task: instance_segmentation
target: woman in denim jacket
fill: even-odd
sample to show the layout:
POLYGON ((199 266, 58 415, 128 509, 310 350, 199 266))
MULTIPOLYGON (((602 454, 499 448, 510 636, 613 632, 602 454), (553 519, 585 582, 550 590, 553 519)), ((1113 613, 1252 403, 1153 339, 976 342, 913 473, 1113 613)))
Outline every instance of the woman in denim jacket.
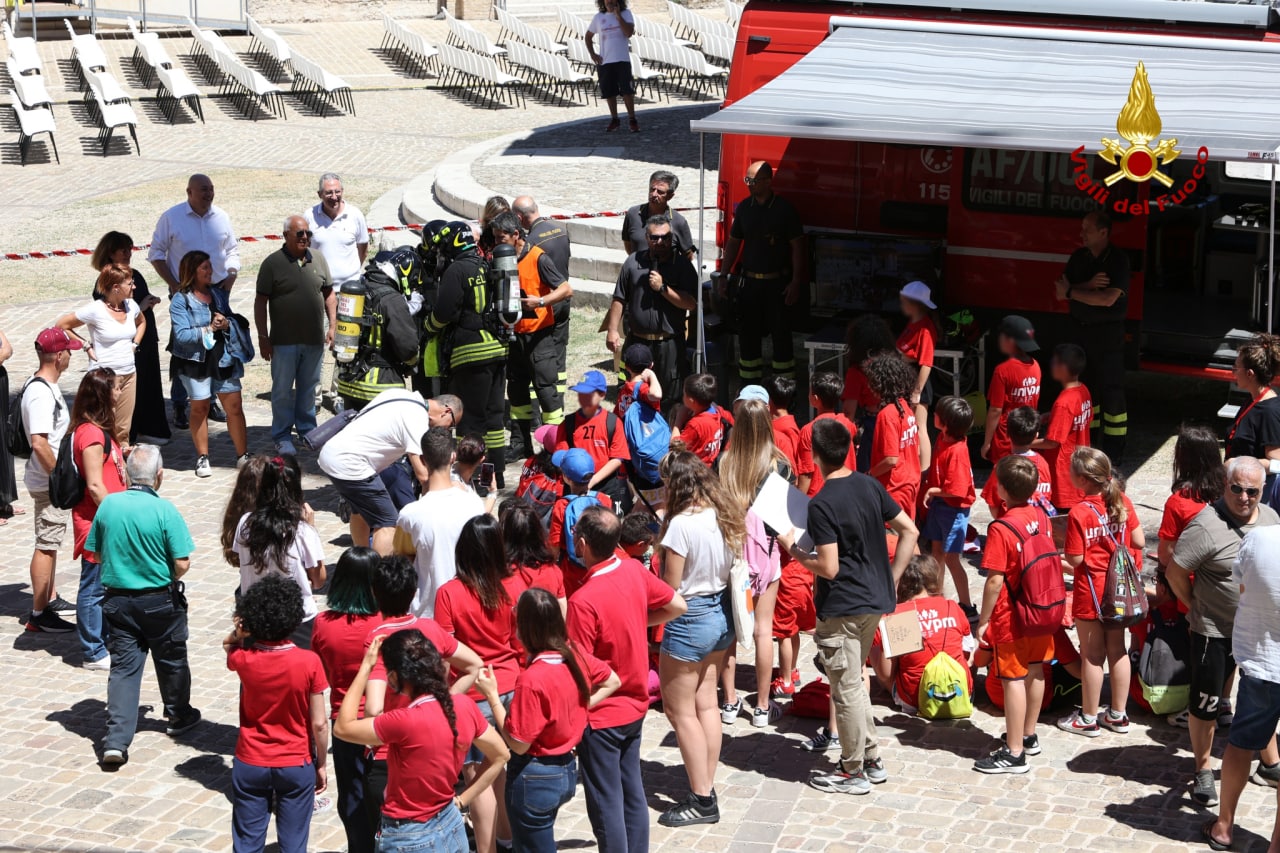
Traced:
POLYGON ((190 398, 190 432, 198 457, 195 468, 196 477, 208 477, 212 474, 208 456, 208 418, 213 394, 217 394, 227 415, 227 425, 240 465, 248 459, 246 422, 243 410, 240 380, 244 372, 244 365, 254 357, 252 342, 233 317, 226 291, 211 287, 212 269, 208 253, 193 250, 184 255, 179 266, 181 289, 171 300, 170 309, 173 338, 171 371, 178 375, 190 398))

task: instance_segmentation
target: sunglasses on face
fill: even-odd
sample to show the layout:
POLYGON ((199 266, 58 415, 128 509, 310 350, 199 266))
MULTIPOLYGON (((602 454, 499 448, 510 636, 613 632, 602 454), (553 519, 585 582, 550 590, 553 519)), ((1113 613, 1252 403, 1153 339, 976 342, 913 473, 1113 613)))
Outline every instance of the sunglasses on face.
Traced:
POLYGON ((663 234, 647 234, 649 242, 669 242, 673 236, 668 232, 663 234))
POLYGON ((451 427, 456 425, 456 415, 450 406, 447 405, 444 407, 450 418, 450 425, 451 427))
POLYGON ((762 176, 757 178, 745 177, 743 182, 748 186, 753 186, 759 183, 771 181, 771 177, 766 177, 762 176))
POLYGON ((309 230, 299 230, 295 232, 295 239, 311 239, 313 236, 313 231, 309 230))
POLYGON ((665 197, 671 195, 671 191, 668 189, 662 189, 654 187, 655 188, 650 188, 650 194, 665 197))
POLYGON ((1260 495, 1261 489, 1245 487, 1238 484, 1232 483, 1229 487, 1232 494, 1239 496, 1244 495, 1251 499, 1256 498, 1260 495))

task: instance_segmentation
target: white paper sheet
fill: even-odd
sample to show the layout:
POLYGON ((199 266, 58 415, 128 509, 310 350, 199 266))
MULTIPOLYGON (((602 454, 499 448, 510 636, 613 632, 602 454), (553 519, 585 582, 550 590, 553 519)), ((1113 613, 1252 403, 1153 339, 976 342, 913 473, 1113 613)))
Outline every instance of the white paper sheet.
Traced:
POLYGON ((807 532, 809 498, 775 472, 771 471, 751 508, 765 525, 780 534, 795 529, 796 544, 806 552, 813 552, 814 546, 807 532))

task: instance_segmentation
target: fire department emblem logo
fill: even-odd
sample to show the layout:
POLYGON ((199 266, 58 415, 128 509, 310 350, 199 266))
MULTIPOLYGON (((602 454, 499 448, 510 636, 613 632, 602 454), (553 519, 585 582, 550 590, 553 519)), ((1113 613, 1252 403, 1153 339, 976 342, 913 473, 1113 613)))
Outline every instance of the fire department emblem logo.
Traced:
POLYGON ((1162 123, 1148 79, 1144 64, 1138 62, 1127 99, 1117 119, 1116 129, 1121 139, 1129 144, 1123 145, 1121 141, 1103 137, 1100 156, 1119 168, 1103 180, 1110 187, 1123 178, 1138 182, 1146 182, 1153 179, 1167 187, 1172 187, 1173 179, 1159 168, 1176 159, 1181 153, 1177 148, 1177 138, 1159 139, 1154 148, 1149 144, 1161 135, 1162 123))

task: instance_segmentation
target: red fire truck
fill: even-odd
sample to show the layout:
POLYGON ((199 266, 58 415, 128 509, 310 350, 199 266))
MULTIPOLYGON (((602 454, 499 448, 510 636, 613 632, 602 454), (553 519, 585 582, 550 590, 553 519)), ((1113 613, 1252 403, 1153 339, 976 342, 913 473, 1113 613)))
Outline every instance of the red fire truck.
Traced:
POLYGON ((1236 340, 1272 325, 1271 245, 1274 168, 1280 137, 1280 24, 1270 6, 1160 0, 882 0, 864 3, 751 1, 742 14, 725 102, 720 112, 692 124, 697 132, 721 134, 717 243, 723 245, 733 207, 747 195, 742 178, 749 163, 767 159, 776 169, 774 189, 797 205, 809 231, 816 310, 893 310, 900 284, 917 276, 936 284, 944 311, 968 308, 986 322, 1015 310, 1033 318, 1049 341, 1064 333, 1065 305, 1055 301, 1053 283, 1079 241, 1079 219, 1102 202, 1115 221, 1112 242, 1129 253, 1133 274, 1127 308, 1133 365, 1227 379, 1236 340), (1157 133, 1144 140, 1114 138, 1140 61, 1149 75, 1157 133), (1114 151, 1141 144, 1158 176, 1132 181, 1101 155, 1108 136, 1114 151))

